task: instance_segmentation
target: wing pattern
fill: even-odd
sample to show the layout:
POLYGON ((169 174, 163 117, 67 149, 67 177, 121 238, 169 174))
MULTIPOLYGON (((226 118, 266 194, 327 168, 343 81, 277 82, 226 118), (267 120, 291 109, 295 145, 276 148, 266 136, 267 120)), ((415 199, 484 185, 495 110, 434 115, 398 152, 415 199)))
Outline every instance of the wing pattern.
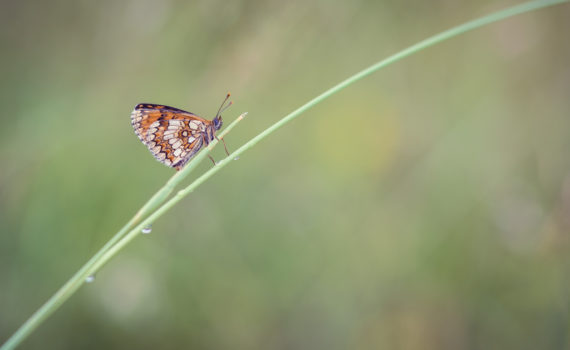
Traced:
POLYGON ((141 103, 136 106, 131 115, 131 123, 139 139, 145 144, 156 159, 166 165, 180 170, 204 145, 209 143, 214 136, 215 130, 213 123, 190 112, 163 105, 141 103))

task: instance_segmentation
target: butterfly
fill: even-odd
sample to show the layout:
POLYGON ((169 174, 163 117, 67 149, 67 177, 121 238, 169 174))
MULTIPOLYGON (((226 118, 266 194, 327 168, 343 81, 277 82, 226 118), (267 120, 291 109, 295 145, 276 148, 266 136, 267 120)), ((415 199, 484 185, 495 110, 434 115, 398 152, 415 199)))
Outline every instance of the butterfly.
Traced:
POLYGON ((203 147, 209 144, 216 137, 215 133, 222 127, 221 113, 233 103, 231 101, 225 105, 230 96, 229 92, 214 118, 210 120, 202 118, 193 113, 165 105, 142 103, 137 104, 131 114, 131 123, 139 139, 145 144, 156 159, 166 165, 179 170, 203 147))

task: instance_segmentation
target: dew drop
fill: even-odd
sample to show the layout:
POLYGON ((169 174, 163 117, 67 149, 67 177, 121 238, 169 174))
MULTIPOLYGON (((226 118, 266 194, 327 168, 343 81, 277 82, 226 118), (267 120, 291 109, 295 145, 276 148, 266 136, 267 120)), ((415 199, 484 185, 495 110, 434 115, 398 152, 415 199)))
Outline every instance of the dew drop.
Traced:
POLYGON ((239 160, 240 158, 241 157, 237 156, 233 159, 235 160, 239 160))
POLYGON ((140 231, 144 234, 150 234, 152 230, 152 228, 150 225, 145 227, 140 231))
POLYGON ((87 283, 91 283, 95 281, 95 275, 88 275, 90 276, 86 277, 85 282, 87 283))

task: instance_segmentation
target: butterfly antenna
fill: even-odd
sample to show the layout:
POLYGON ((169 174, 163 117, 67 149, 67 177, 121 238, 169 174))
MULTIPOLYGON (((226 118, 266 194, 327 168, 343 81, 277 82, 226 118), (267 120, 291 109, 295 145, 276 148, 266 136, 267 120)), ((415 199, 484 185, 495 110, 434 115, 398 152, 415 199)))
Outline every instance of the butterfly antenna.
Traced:
POLYGON ((226 97, 222 103, 216 115, 216 118, 221 115, 222 112, 224 111, 233 104, 233 101, 230 101, 224 108, 224 105, 230 97, 231 95, 229 92, 226 96, 226 97))

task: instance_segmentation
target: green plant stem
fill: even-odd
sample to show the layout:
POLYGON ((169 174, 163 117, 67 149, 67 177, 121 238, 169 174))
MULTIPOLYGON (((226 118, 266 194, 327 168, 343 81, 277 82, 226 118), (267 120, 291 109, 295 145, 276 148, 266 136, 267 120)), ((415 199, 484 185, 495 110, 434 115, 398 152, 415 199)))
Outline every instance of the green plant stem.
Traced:
MULTIPOLYGON (((53 296, 24 323, 5 343, 0 350, 12 349, 18 345, 43 321, 77 290, 83 283, 86 277, 94 273, 123 248, 127 244, 139 234, 141 229, 151 224, 178 202, 201 184, 236 158, 278 129, 327 98, 365 77, 386 66, 421 50, 443 41, 488 24, 516 15, 561 3, 569 0, 537 0, 518 5, 463 24, 426 39, 368 67, 331 88, 298 108, 253 138, 207 171, 187 187, 180 191, 141 222, 142 217, 150 212, 170 194, 177 183, 194 168, 189 165, 170 179, 165 186, 150 199, 128 223, 53 296), (128 229, 138 223, 135 228, 128 229)), ((206 156, 207 149, 199 154, 192 163, 196 164, 206 156)), ((212 142, 212 147, 216 144, 212 142)))
MULTIPOLYGON (((566 2, 569 0, 538 0, 521 4, 460 25, 426 39, 399 52, 383 60, 378 62, 341 82, 319 95, 284 117, 275 123, 243 145, 231 154, 217 163, 217 166, 211 168, 198 178, 186 188, 177 193, 185 195, 190 193, 199 185, 208 179, 228 164, 234 159, 252 147, 275 131, 327 98, 365 77, 386 66, 423 49, 466 32, 503 19, 534 10, 566 2)), ((157 210, 163 212, 162 207, 157 210)))
MULTIPOLYGON (((126 241, 127 242, 134 238, 133 232, 140 232, 146 225, 147 220, 135 227, 137 231, 131 229, 133 225, 139 223, 143 217, 147 215, 162 203, 179 183, 208 155, 218 142, 218 140, 213 140, 208 146, 196 155, 185 167, 170 178, 165 185, 154 194, 141 208, 128 223, 124 226, 85 264, 46 302, 3 344, 0 350, 12 349, 19 345, 27 336, 76 291, 82 286, 86 278, 96 272, 102 264, 100 263, 107 261, 109 256, 108 251, 116 252, 115 246, 120 242, 124 242, 125 235, 131 234, 132 238, 126 241)), ((218 135, 218 139, 223 139, 233 128, 239 122, 243 119, 244 114, 242 114, 218 135)))

